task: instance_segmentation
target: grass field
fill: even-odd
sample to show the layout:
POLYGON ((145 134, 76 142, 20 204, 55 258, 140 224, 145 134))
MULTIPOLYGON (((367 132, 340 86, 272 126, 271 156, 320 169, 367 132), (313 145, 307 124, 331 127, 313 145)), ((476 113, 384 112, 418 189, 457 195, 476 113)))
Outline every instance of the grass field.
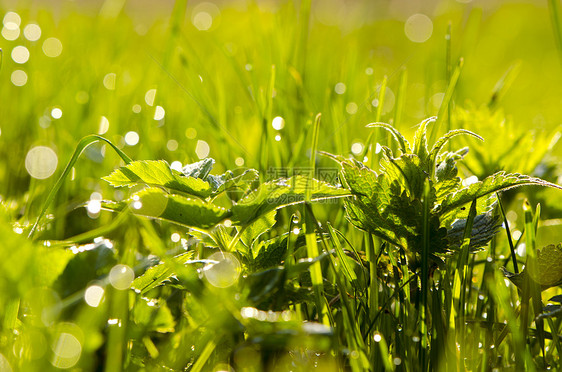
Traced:
POLYGON ((529 1, 265 1, 0 1, 2 19, 0 85, 0 253, 0 372, 68 369, 74 371, 297 371, 556 370, 561 367, 562 199, 561 136, 562 111, 562 16, 559 0, 529 1))

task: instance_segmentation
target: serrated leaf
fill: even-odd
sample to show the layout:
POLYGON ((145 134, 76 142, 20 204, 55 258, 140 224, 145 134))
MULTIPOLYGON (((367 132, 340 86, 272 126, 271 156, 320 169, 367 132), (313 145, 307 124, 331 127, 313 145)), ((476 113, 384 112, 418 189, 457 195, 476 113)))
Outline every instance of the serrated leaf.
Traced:
POLYGON ((530 277, 544 288, 548 288, 562 284, 562 243, 557 245, 551 244, 537 250, 534 265, 526 265, 525 268, 527 270, 530 277))
POLYGON ((198 199, 193 199, 178 195, 168 194, 157 188, 147 188, 135 194, 129 199, 125 201, 117 203, 111 202, 105 202, 102 204, 105 209, 114 210, 124 210, 128 208, 134 214, 168 221, 180 224, 189 227, 197 229, 207 230, 213 227, 217 224, 230 216, 231 212, 226 209, 208 202, 198 199))
POLYGON ((149 160, 144 161, 135 161, 125 166, 115 170, 108 176, 102 178, 115 187, 131 187, 140 184, 145 184, 154 187, 163 187, 174 192, 186 193, 200 197, 206 197, 210 195, 212 190, 208 182, 196 177, 182 175, 181 173, 171 169, 168 163, 161 160, 157 161, 149 160))
POLYGON ((216 161, 212 158, 207 158, 195 163, 189 164, 183 167, 181 173, 186 177, 190 177, 205 180, 210 173, 216 161))
MULTIPOLYGON (((477 215, 474 220, 471 232, 469 248, 471 252, 488 244, 489 242, 497 232, 501 225, 501 219, 499 216, 495 216, 490 211, 488 213, 477 215)), ((464 219, 455 221, 447 232, 447 241, 448 239, 450 249, 457 249, 461 247, 464 232, 466 225, 466 219, 464 219)))
POLYGON ((304 202, 306 189, 311 187, 312 191, 312 201, 334 198, 344 197, 350 195, 349 191, 345 189, 335 187, 327 183, 303 176, 298 175, 287 179, 281 179, 261 184, 258 188, 240 200, 232 209, 232 220, 234 224, 245 225, 251 223, 256 219, 272 211, 285 206, 304 202))
POLYGON ((460 182, 460 178, 457 177, 458 171, 456 164, 456 162, 464 158, 464 156, 468 153, 469 149, 466 147, 461 149, 454 152, 445 152, 439 155, 435 167, 435 177, 437 181, 436 189, 438 188, 438 184, 446 181, 453 180, 460 182))
MULTIPOLYGON (((386 156, 381 161, 381 166, 391 181, 398 181, 402 187, 404 189, 408 191, 411 198, 421 199, 423 189, 424 181, 429 177, 428 173, 424 171, 422 162, 418 156, 410 154, 404 154, 397 158, 392 158, 389 153, 385 151, 386 156)), ((383 150, 387 150, 385 147, 383 150)))
POLYGON ((268 231, 274 226, 277 221, 276 220, 277 211, 275 210, 264 215, 256 220, 243 231, 241 235, 240 240, 249 248, 251 248, 254 242, 263 234, 268 231))
POLYGON ((562 189, 561 186, 533 177, 516 173, 512 173, 498 172, 493 175, 450 194, 444 199, 439 210, 439 214, 444 215, 470 202, 475 199, 480 198, 489 194, 510 189, 516 187, 526 185, 535 185, 552 187, 562 189))
POLYGON ((253 182, 257 180, 259 176, 257 171, 254 169, 249 169, 240 174, 236 175, 232 172, 228 171, 221 175, 217 176, 212 175, 208 175, 206 179, 212 187, 212 194, 215 195, 226 190, 233 189, 239 189, 245 192, 249 191, 250 186, 253 182))
POLYGON ((422 163, 425 164, 429 155, 427 145, 427 128, 428 124, 437 120, 437 117, 431 117, 421 122, 414 136, 413 147, 412 151, 414 155, 417 155, 422 163))
POLYGON ((404 153, 408 153, 411 152, 410 145, 409 143, 398 130, 391 125, 386 123, 378 122, 374 122, 376 123, 371 123, 367 124, 367 127, 379 127, 384 129, 390 132, 396 141, 399 143, 401 151, 404 153))
MULTIPOLYGON (((143 295, 147 292, 159 286, 173 275, 172 265, 163 262, 149 268, 141 275, 135 278, 132 284, 132 288, 138 291, 143 295)), ((184 265, 188 263, 193 255, 193 252, 186 252, 170 259, 179 265, 184 265)))
MULTIPOLYGON (((288 238, 289 234, 285 234, 257 244, 254 253, 256 255, 255 259, 251 262, 250 266, 254 271, 266 269, 277 266, 282 264, 286 257, 288 238)), ((294 243, 294 250, 296 250, 303 246, 306 242, 304 234, 299 235, 294 243)))
POLYGON ((484 139, 478 135, 470 131, 463 129, 455 129, 457 130, 452 130, 448 132, 437 140, 434 145, 429 155, 429 166, 434 168, 439 153, 442 147, 452 138, 458 135, 462 135, 463 134, 475 137, 483 141, 484 139))

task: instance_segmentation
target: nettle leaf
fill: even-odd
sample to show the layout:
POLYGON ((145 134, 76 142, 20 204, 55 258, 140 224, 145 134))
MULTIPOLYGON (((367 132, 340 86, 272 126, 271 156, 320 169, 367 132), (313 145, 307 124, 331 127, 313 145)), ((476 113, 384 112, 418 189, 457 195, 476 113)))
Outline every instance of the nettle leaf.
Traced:
MULTIPOLYGON (((469 246, 470 251, 474 251, 482 247, 486 246, 493 237, 498 231, 502 222, 500 216, 489 212, 475 216, 472 228, 469 246)), ((459 249, 462 243, 464 231, 466 226, 467 219, 460 219, 455 221, 447 232, 447 239, 449 243, 449 249, 459 249)))
POLYGON ((217 176, 212 175, 208 175, 206 179, 212 187, 212 192, 213 196, 222 192, 226 190, 233 189, 237 189, 241 190, 245 192, 249 191, 251 184, 257 180, 259 176, 257 170, 253 169, 249 169, 238 175, 231 171, 228 171, 221 175, 217 176))
POLYGON ((240 200, 232 209, 232 220, 234 224, 245 225, 252 223, 256 219, 272 211, 282 207, 303 202, 305 199, 305 192, 308 188, 312 188, 312 194, 311 201, 343 197, 350 195, 349 191, 309 177, 299 175, 289 178, 285 178, 261 184, 258 188, 240 200))
POLYGON ((447 181, 454 180, 460 182, 460 178, 456 176, 458 173, 458 169, 456 165, 456 162, 464 158, 464 156, 468 153, 469 149, 465 147, 455 152, 445 152, 439 155, 436 161, 435 170, 435 174, 436 180, 440 183, 447 181))
POLYGON ((186 177, 190 177, 205 180, 210 173, 216 161, 212 158, 207 158, 195 163, 189 164, 183 167, 181 173, 186 177))
POLYGON ((431 117, 421 122, 415 134, 413 144, 413 154, 418 156, 421 162, 424 164, 427 162, 429 154, 427 146, 427 128, 428 124, 436 121, 438 117, 431 117))
MULTIPOLYGON (((531 279, 541 286, 541 291, 555 286, 562 285, 562 242, 557 245, 551 244, 537 250, 535 258, 527 257, 526 265, 522 272, 515 274, 508 271, 502 267, 503 274, 519 288, 523 286, 525 280, 531 279)), ((555 297, 550 300, 557 301, 561 298, 555 297)))
POLYGON ((391 125, 386 123, 378 122, 374 122, 376 123, 371 123, 366 125, 366 127, 379 127, 384 129, 390 132, 394 138, 399 144, 400 146, 400 150, 404 153, 410 153, 411 151, 410 145, 409 143, 398 130, 391 125))
POLYGON ((144 295, 151 290, 161 285, 170 279, 175 274, 173 270, 173 265, 203 264, 207 263, 206 260, 197 260, 195 261, 191 260, 194 252, 186 252, 169 259, 171 262, 161 262, 156 265, 149 268, 141 275, 135 278, 131 287, 142 295, 144 295))
POLYGON ((452 130, 448 132, 436 141, 429 155, 429 160, 430 170, 435 168, 436 161, 441 150, 444 145, 452 138, 458 135, 462 135, 463 134, 472 136, 481 140, 481 141, 485 140, 483 138, 472 132, 464 129, 455 129, 457 130, 452 130))
MULTIPOLYGON (((127 165, 115 170, 108 176, 102 178, 115 187, 132 187, 139 184, 144 184, 155 187, 163 187, 174 192, 185 193, 205 198, 211 194, 212 189, 210 184, 202 179, 191 176, 187 176, 170 168, 169 164, 162 160, 147 160, 143 161, 134 161, 127 165)), ((193 174, 197 173, 193 170, 193 174)))
MULTIPOLYGON (((257 244, 254 253, 256 257, 250 264, 253 271, 271 268, 281 265, 284 260, 285 260, 286 256, 289 234, 284 234, 277 237, 257 244)), ((306 244, 305 234, 300 234, 295 241, 294 250, 298 249, 306 244)))
POLYGON ((275 210, 259 218, 245 229, 242 233, 240 239, 246 247, 251 248, 256 240, 263 234, 270 230, 274 226, 277 221, 276 220, 277 211, 275 210))
POLYGON ((104 202, 103 207, 108 210, 119 211, 124 210, 128 208, 133 214, 169 221, 189 227, 197 229, 208 230, 230 216, 231 212, 226 209, 211 203, 198 199, 193 199, 178 195, 168 194, 157 188, 147 188, 135 194, 130 198, 124 201, 118 203, 112 202, 104 202))
POLYGON ((557 245, 551 244, 537 250, 535 261, 533 265, 526 264, 525 268, 528 272, 530 277, 544 288, 548 288, 562 284, 562 242, 557 245))
POLYGON ((423 170, 422 163, 418 156, 410 154, 404 154, 397 158, 393 158, 387 148, 383 148, 385 156, 381 161, 381 167, 391 180, 397 180, 405 190, 407 190, 411 198, 415 198, 420 199, 423 192, 424 181, 428 178, 429 174, 423 170))
POLYGON ((516 187, 526 185, 530 185, 547 186, 562 189, 561 186, 545 181, 541 179, 515 173, 500 172, 488 177, 483 180, 470 185, 448 195, 442 202, 439 211, 440 214, 444 215, 474 200, 495 192, 506 190, 516 187))

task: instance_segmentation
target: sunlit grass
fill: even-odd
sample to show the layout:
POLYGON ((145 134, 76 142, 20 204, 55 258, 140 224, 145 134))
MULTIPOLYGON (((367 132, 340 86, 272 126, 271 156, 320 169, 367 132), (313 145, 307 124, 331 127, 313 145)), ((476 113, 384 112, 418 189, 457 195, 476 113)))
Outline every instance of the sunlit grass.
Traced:
MULTIPOLYGON (((382 145, 397 151, 390 134, 364 126, 374 122, 389 122, 410 139, 423 119, 439 115, 429 132, 429 143, 447 130, 465 128, 485 137, 483 142, 456 140, 445 149, 471 148, 459 167, 462 176, 480 180, 500 170, 524 173, 560 183, 561 64, 560 10, 557 2, 532 3, 437 1, 415 8, 403 2, 281 1, 211 3, 177 1, 171 6, 107 0, 99 7, 66 2, 2 3, 0 90, 0 184, 3 265, 0 277, 0 369, 37 371, 52 367, 91 370, 288 370, 444 370, 560 367, 559 318, 533 319, 550 298, 560 293, 556 285, 544 292, 532 284, 519 290, 501 274, 500 267, 520 273, 530 252, 560 241, 560 192, 525 189, 526 197, 509 190, 502 195, 505 219, 512 231, 503 230, 480 252, 468 254, 468 239, 459 253, 438 268, 429 264, 430 234, 422 234, 421 269, 413 272, 405 252, 349 223, 341 200, 311 204, 309 190, 302 204, 279 209, 273 222, 265 217, 248 228, 226 219, 209 236, 187 227, 104 210, 106 200, 125 201, 140 189, 114 188, 100 178, 132 160, 166 160, 177 173, 186 165, 212 156, 216 161, 212 175, 255 167, 262 182, 312 171, 319 178, 339 185, 335 164, 315 150, 352 157, 379 172, 382 145)), ((212 201, 230 209, 243 193, 230 191, 212 201)), ((423 194, 425 232, 429 231, 430 195, 428 182, 423 194)))

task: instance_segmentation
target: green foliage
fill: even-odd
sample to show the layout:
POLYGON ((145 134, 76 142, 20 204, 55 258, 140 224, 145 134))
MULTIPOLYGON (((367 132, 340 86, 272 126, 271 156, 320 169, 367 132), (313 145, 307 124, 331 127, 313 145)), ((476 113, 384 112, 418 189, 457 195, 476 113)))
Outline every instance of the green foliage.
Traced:
MULTIPOLYGON (((263 183, 256 189, 248 193, 229 209, 216 205, 211 201, 221 193, 236 188, 248 189, 249 183, 253 181, 256 174, 255 170, 246 171, 235 178, 231 171, 216 177, 210 174, 214 160, 206 159, 183 168, 182 174, 171 169, 167 163, 162 161, 137 161, 115 171, 104 179, 116 187, 140 185, 149 186, 121 202, 104 202, 105 209, 116 211, 130 210, 135 214, 169 221, 201 230, 209 230, 227 218, 237 225, 246 227, 253 224, 256 231, 265 231, 263 226, 253 223, 263 218, 271 219, 275 210, 290 205, 304 202, 307 189, 312 190, 312 201, 349 196, 347 191, 324 182, 304 176, 296 176, 286 179, 280 179, 263 183), (160 185, 164 190, 155 187, 160 185), (177 191, 182 194, 172 194, 177 191)), ((270 227, 266 222, 265 228, 270 227)))
POLYGON ((436 3, 439 15, 428 10, 434 33, 424 44, 411 41, 407 32, 411 8, 366 1, 251 2, 241 7, 223 2, 212 4, 182 0, 166 11, 159 2, 145 8, 134 2, 109 1, 80 8, 45 2, 10 2, 5 8, 0 67, 4 75, 0 155, 0 200, 6 212, 0 219, 2 262, 0 288, 0 370, 41 371, 59 369, 90 371, 324 370, 340 371, 561 370, 559 248, 561 195, 556 188, 518 188, 525 185, 552 186, 559 178, 560 66, 550 43, 560 44, 560 10, 555 0, 543 7, 527 2, 488 4, 436 3), (27 159, 29 149, 45 145, 55 152, 59 167, 49 179, 34 178, 33 166, 56 169, 50 158, 27 159), (334 154, 342 169, 338 180, 329 160, 316 158, 317 147, 334 154), (543 214, 520 205, 522 192, 534 205, 540 200, 543 214), (502 265, 513 271, 513 286, 500 275, 502 265), (59 57, 50 53, 54 37, 64 46, 59 57), (494 204, 502 200, 502 222, 494 204), (407 125, 437 114, 414 128, 407 125))
MULTIPOLYGON (((381 161, 379 174, 357 161, 334 157, 341 165, 343 181, 355 197, 344 200, 348 218, 355 226, 407 251, 410 257, 412 267, 417 266, 415 254, 422 253, 423 224, 426 219, 422 211, 424 182, 429 184, 428 202, 430 211, 427 217, 429 229, 430 253, 432 260, 439 261, 438 255, 450 252, 458 248, 465 222, 461 220, 453 223, 464 215, 464 205, 500 191, 523 185, 536 185, 560 188, 559 186, 537 178, 513 173, 498 172, 480 181, 464 186, 457 174, 457 163, 466 153, 465 148, 453 153, 448 152, 440 153, 447 141, 457 135, 466 134, 482 139, 474 133, 464 130, 453 130, 438 139, 431 149, 428 148, 426 136, 427 126, 435 118, 431 118, 421 123, 415 135, 412 148, 400 133, 390 126, 377 123, 369 126, 381 127, 391 132, 394 138, 399 142, 401 155, 395 157, 389 148, 383 146, 383 157, 381 161)), ((499 220, 489 213, 493 203, 493 198, 488 198, 478 205, 478 214, 475 226, 471 234, 471 249, 485 246, 497 231, 499 220)))

